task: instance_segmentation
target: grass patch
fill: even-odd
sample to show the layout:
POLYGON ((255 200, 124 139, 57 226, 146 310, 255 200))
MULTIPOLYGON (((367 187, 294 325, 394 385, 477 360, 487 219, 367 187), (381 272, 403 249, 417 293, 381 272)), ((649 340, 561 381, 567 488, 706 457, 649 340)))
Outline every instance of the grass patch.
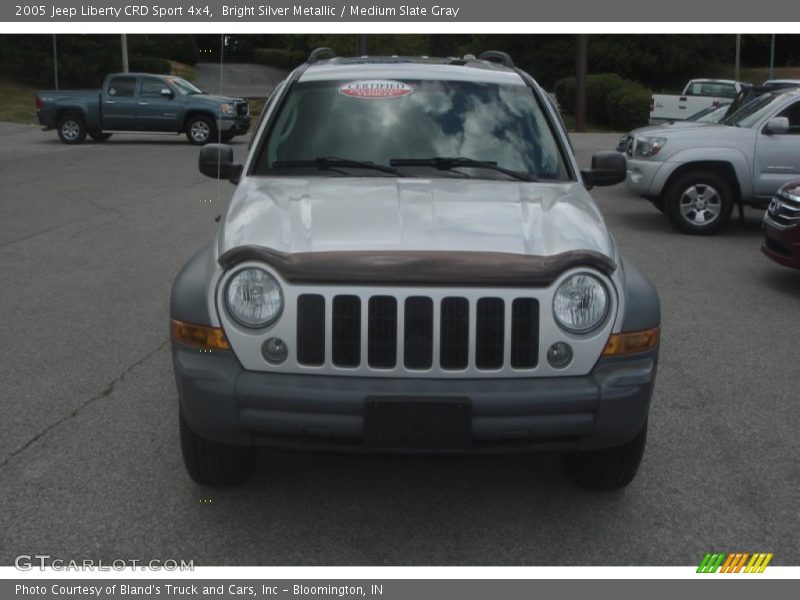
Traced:
POLYGON ((35 108, 35 96, 37 89, 26 85, 15 83, 9 80, 4 79, 0 79, 0 121, 28 124, 35 124, 37 120, 35 108))
POLYGON ((171 66, 171 74, 182 78, 192 82, 197 78, 197 69, 193 66, 170 60, 169 62, 171 66))

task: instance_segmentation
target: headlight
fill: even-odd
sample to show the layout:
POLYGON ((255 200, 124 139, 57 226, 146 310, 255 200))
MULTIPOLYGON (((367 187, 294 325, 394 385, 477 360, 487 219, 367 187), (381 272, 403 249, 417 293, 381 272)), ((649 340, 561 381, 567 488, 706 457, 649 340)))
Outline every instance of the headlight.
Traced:
POLYGON ((238 272, 228 281, 225 298, 228 310, 232 317, 240 324, 252 328, 263 327, 273 322, 281 313, 283 306, 283 295, 279 284, 275 278, 262 269, 251 267, 238 272))
POLYGON ((236 108, 234 104, 227 103, 223 103, 221 106, 221 110, 222 114, 229 115, 235 115, 236 113, 236 108))
POLYGON ((651 157, 655 155, 663 148, 667 141, 667 139, 662 137, 646 137, 637 139, 635 145, 634 156, 647 157, 651 157))
POLYGON ((594 276, 584 273, 579 273, 569 277, 558 286, 553 301, 553 314, 558 324, 567 331, 580 334, 589 332, 598 327, 606 317, 609 306, 609 299, 606 287, 594 276))

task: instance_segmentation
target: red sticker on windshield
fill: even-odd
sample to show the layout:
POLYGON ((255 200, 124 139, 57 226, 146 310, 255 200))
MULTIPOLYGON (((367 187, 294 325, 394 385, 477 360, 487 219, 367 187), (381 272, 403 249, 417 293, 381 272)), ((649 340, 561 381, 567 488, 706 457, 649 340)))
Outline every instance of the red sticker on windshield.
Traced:
POLYGON ((413 88, 409 85, 400 81, 386 80, 364 80, 360 81, 351 81, 340 86, 339 91, 343 95, 356 98, 379 99, 396 98, 406 96, 413 92, 413 88))

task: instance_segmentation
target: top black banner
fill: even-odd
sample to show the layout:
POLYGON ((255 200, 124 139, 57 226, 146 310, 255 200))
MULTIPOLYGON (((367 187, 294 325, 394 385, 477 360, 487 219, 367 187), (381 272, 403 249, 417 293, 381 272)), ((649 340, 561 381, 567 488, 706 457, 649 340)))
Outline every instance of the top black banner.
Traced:
POLYGON ((441 22, 481 23, 492 22, 647 22, 660 21, 685 22, 781 22, 800 20, 800 5, 790 0, 761 0, 757 5, 716 1, 672 0, 666 6, 634 0, 607 0, 600 2, 585 0, 572 0, 525 2, 518 0, 442 0, 438 2, 364 2, 337 0, 319 1, 299 1, 238 0, 231 2, 216 0, 160 0, 156 2, 127 2, 120 0, 60 0, 45 2, 34 1, 27 3, 3 3, 0 7, 1 20, 7 22, 190 22, 197 23, 220 22, 441 22))

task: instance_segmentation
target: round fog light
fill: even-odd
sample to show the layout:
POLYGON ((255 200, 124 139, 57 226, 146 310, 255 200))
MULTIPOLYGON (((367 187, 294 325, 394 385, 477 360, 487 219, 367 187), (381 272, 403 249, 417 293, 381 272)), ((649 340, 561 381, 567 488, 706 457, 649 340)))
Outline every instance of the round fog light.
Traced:
POLYGON ((274 364, 280 364, 284 362, 288 355, 288 346, 281 338, 271 337, 266 340, 262 346, 262 355, 267 362, 274 364))
POLYGON ((571 362, 573 355, 573 351, 569 344, 562 342, 556 342, 548 349, 547 356, 547 360, 550 365, 555 368, 564 368, 571 362))

